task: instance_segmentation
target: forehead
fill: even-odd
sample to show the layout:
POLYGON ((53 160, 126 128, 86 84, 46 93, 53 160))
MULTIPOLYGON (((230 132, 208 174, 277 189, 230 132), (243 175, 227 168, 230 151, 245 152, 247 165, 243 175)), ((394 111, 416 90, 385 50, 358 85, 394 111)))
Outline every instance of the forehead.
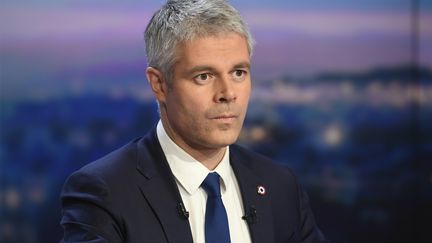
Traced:
POLYGON ((249 62, 250 58, 250 55, 246 39, 245 37, 239 34, 231 32, 232 33, 226 33, 195 38, 193 40, 181 43, 177 46, 176 51, 177 64, 183 64, 187 66, 200 65, 204 63, 210 65, 214 63, 222 62, 227 64, 233 62, 249 62))

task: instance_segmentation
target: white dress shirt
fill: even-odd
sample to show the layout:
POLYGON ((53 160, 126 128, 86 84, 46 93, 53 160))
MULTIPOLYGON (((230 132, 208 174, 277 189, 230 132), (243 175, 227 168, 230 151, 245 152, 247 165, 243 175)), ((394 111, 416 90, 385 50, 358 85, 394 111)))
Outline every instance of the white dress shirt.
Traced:
POLYGON ((211 171, 198 161, 188 154, 176 144, 172 140, 167 134, 160 120, 157 126, 157 134, 160 144, 175 178, 185 207, 189 214, 189 222, 193 239, 195 243, 205 243, 205 217, 207 194, 200 186, 206 177, 210 172, 217 172, 221 178, 221 193, 223 202, 227 213, 231 242, 238 243, 249 243, 251 240, 247 224, 242 218, 244 214, 243 204, 238 183, 229 161, 229 147, 227 147, 223 159, 215 169, 211 171))

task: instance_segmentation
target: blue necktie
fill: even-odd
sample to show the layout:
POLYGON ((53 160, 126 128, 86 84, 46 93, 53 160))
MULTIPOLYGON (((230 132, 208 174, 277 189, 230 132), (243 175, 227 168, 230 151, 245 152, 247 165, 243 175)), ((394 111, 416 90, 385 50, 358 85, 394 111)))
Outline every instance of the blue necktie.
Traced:
POLYGON ((207 198, 206 210, 205 219, 205 237, 206 243, 230 243, 230 238, 228 222, 226 211, 222 201, 220 190, 220 184, 219 175, 216 173, 209 173, 201 185, 206 192, 208 197, 207 198))

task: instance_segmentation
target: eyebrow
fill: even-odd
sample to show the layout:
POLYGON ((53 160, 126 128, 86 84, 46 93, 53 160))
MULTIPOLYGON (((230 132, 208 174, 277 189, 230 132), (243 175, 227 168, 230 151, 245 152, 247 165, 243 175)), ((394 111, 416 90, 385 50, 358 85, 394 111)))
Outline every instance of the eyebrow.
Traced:
POLYGON ((250 69, 250 63, 248 62, 241 62, 243 63, 236 64, 233 69, 244 68, 250 69))
MULTIPOLYGON (((196 66, 189 70, 187 72, 188 75, 191 75, 198 72, 206 71, 217 72, 217 71, 214 67, 206 65, 198 65, 200 66, 196 66)), ((242 62, 233 66, 232 70, 234 69, 245 68, 250 69, 250 63, 248 62, 242 62)))
POLYGON ((198 72, 206 71, 210 71, 214 72, 216 70, 213 67, 204 65, 200 65, 202 66, 196 66, 191 69, 187 71, 187 74, 191 75, 198 72))

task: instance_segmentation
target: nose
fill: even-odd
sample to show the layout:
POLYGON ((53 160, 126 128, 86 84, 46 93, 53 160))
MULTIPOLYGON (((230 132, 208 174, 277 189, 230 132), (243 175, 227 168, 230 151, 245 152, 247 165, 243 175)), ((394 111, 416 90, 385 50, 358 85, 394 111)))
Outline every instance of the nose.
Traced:
POLYGON ((220 78, 217 83, 216 85, 215 102, 218 103, 229 103, 234 102, 237 98, 237 94, 236 94, 234 85, 233 81, 228 78, 220 78))

